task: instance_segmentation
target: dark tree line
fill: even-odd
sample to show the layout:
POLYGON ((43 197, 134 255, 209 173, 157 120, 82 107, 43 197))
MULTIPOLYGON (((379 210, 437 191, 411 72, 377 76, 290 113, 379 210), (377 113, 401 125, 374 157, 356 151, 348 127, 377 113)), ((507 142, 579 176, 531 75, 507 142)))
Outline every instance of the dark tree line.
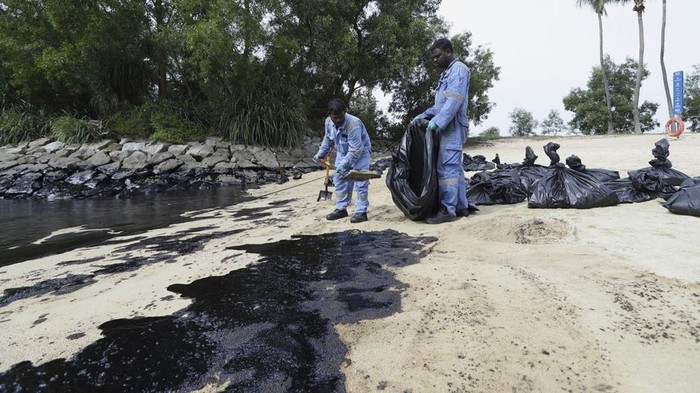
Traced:
MULTIPOLYGON (((312 129, 319 129, 328 99, 342 96, 356 112, 361 113, 374 135, 388 137, 402 128, 379 113, 373 93, 379 89, 394 93, 390 108, 402 121, 429 104, 437 72, 428 61, 426 48, 436 38, 447 34, 444 23, 436 15, 440 0, 275 0, 0 0, 0 103, 3 109, 0 131, 28 127, 46 133, 57 127, 49 122, 57 116, 69 116, 101 125, 100 131, 119 135, 179 141, 196 139, 205 135, 219 135, 240 143, 274 145, 294 145, 312 129), (24 119, 21 127, 8 119, 24 119)), ((473 67, 470 114, 475 124, 486 118, 492 106, 486 94, 499 73, 490 50, 473 44, 469 32, 453 37, 458 55, 473 67)))

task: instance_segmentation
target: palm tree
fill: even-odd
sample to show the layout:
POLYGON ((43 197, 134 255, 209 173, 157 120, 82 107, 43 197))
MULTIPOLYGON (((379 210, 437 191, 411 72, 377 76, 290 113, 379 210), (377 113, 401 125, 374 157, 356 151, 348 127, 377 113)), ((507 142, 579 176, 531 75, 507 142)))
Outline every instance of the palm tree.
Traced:
POLYGON ((643 17, 643 13, 645 9, 645 0, 619 0, 620 3, 625 4, 634 1, 633 11, 637 13, 638 24, 639 28, 639 56, 636 83, 635 81, 633 117, 634 119, 635 133, 641 134, 641 127, 639 119, 639 103, 641 83, 643 75, 644 40, 643 17))
POLYGON ((603 38, 603 26, 602 17, 607 14, 605 7, 606 4, 612 2, 612 0, 576 0, 579 7, 586 5, 592 6, 598 17, 599 27, 599 34, 600 60, 602 76, 605 92, 606 101, 608 112, 608 135, 613 133, 612 109, 611 102, 610 91, 604 59, 603 38))
POLYGON ((663 79, 664 86, 666 95, 669 118, 672 118, 674 115, 673 105, 670 92, 668 81, 667 73, 664 60, 665 48, 665 39, 666 17, 666 0, 663 0, 662 5, 663 10, 662 15, 661 43, 660 56, 660 60, 663 79))

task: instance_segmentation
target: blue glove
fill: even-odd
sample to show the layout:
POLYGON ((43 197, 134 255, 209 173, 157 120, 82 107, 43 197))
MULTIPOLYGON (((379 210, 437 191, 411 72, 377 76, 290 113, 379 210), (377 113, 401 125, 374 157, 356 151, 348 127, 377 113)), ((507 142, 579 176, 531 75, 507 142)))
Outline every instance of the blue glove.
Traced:
POLYGON ((437 131, 439 128, 437 124, 434 120, 430 120, 430 121, 427 127, 427 130, 433 132, 437 131))
POLYGON ((312 159, 317 162, 320 162, 325 161, 325 157, 321 156, 317 153, 318 154, 314 155, 312 159))
POLYGON ((423 115, 421 114, 419 115, 418 115, 412 119, 411 123, 414 123, 415 122, 423 119, 423 115))
POLYGON ((344 176, 346 171, 346 168, 341 164, 336 167, 335 173, 341 176, 344 176))

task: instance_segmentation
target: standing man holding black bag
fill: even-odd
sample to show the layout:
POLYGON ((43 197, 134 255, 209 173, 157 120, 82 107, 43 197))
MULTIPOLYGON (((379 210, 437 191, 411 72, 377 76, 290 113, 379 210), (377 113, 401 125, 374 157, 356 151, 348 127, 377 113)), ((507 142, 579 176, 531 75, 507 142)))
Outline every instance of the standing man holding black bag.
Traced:
POLYGON ((426 219, 426 223, 435 224, 454 221, 461 217, 469 214, 466 192, 466 183, 464 176, 462 148, 468 135, 468 95, 470 79, 470 69, 463 63, 454 58, 451 41, 446 38, 440 38, 434 42, 430 48, 431 56, 435 65, 439 68, 444 69, 440 76, 436 93, 434 105, 412 120, 416 121, 421 119, 430 120, 426 132, 433 132, 439 134, 440 144, 436 165, 438 177, 438 193, 441 206, 437 214, 426 219))

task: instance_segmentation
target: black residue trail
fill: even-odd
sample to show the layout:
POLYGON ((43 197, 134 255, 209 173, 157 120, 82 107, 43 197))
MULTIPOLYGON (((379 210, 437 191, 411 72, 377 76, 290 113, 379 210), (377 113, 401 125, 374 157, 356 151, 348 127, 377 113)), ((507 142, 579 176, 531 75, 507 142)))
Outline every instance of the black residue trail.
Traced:
POLYGON ((86 348, 69 360, 59 359, 37 366, 22 361, 0 376, 0 391, 150 391, 195 390, 213 382, 231 392, 344 391, 344 378, 339 369, 347 351, 334 330, 334 324, 388 316, 400 309, 400 291, 404 286, 384 267, 414 264, 423 256, 425 246, 437 239, 412 237, 393 231, 364 233, 349 231, 317 236, 302 236, 272 244, 235 246, 231 248, 261 255, 259 262, 226 275, 201 279, 188 284, 172 284, 168 289, 192 300, 192 305, 172 316, 109 321, 101 326, 104 337, 86 348))

